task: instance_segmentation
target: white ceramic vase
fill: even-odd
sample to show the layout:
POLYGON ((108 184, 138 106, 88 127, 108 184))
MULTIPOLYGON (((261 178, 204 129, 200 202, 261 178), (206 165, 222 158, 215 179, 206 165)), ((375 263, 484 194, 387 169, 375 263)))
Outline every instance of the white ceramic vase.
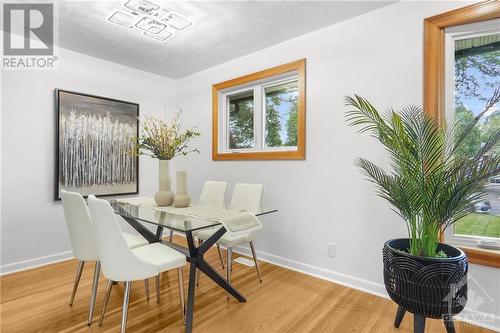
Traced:
POLYGON ((190 202, 191 199, 187 193, 187 172, 185 171, 178 171, 177 174, 177 192, 174 198, 174 206, 177 207, 185 207, 189 206, 190 202))
POLYGON ((154 197, 155 201, 158 206, 169 206, 173 204, 174 194, 171 190, 171 182, 169 170, 169 166, 170 160, 163 160, 159 159, 159 190, 154 197))

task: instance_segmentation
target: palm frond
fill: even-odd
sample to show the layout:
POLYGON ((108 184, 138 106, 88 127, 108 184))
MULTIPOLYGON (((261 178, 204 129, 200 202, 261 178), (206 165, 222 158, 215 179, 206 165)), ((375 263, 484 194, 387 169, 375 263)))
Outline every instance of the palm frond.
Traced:
POLYGON ((403 108, 398 112, 391 109, 382 116, 371 103, 357 95, 345 99, 347 105, 353 108, 346 115, 347 122, 352 126, 358 126, 361 133, 369 132, 383 144, 391 160, 391 173, 387 172, 366 159, 358 158, 355 162, 371 182, 377 185, 376 193, 389 202, 404 220, 409 232, 411 254, 433 256, 439 240, 439 235, 448 227, 471 212, 474 204, 483 198, 487 181, 500 173, 500 157, 494 154, 492 149, 500 143, 500 131, 496 131, 472 157, 466 158, 456 157, 454 153, 462 147, 467 137, 478 123, 482 115, 500 100, 500 89, 496 89, 495 96, 486 104, 485 111, 464 127, 456 125, 449 131, 442 127, 419 107, 411 106, 403 108))

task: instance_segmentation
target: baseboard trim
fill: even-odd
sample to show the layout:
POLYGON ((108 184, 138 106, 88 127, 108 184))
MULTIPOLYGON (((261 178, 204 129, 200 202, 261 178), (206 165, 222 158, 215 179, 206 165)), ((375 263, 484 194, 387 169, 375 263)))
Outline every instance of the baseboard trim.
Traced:
MULTIPOLYGON (((257 250, 258 259, 265 262, 308 275, 312 276, 371 294, 388 299, 389 298, 384 285, 352 276, 293 260, 257 250)), ((456 316, 457 319, 466 323, 498 332, 500 332, 500 317, 495 315, 466 308, 462 313, 456 316)), ((232 251, 246 256, 251 257, 251 252, 249 248, 242 246, 238 246, 232 251)))
MULTIPOLYGON (((257 251, 258 259, 281 267, 332 282, 351 288, 355 289, 384 298, 389 298, 384 285, 330 270, 275 255, 261 251, 257 251)), ((234 248, 234 252, 251 257, 251 252, 249 248, 240 246, 234 248)))
POLYGON ((72 251, 68 251, 60 253, 49 255, 41 257, 13 263, 0 266, 0 276, 6 275, 39 267, 63 261, 68 260, 74 258, 72 251))
POLYGON ((463 322, 491 330, 496 332, 500 332, 500 317, 492 314, 486 313, 479 311, 470 309, 466 307, 461 313, 455 316, 455 318, 463 322))

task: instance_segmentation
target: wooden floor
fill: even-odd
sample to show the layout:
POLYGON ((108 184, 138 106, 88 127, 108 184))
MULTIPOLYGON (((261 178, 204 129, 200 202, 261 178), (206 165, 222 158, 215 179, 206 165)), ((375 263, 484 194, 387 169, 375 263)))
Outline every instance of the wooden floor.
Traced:
MULTIPOLYGON (((388 300, 266 263, 261 263, 264 282, 259 284, 254 268, 235 263, 232 275, 234 286, 248 298, 248 303, 240 303, 233 299, 227 301, 223 290, 202 275, 196 297, 194 319, 194 333, 305 332, 356 332, 407 333, 412 332, 412 318, 407 315, 399 329, 393 328, 393 321, 396 310, 395 304, 388 300)), ((86 323, 93 266, 89 263, 84 270, 74 305, 68 306, 74 275, 77 265, 75 259, 27 271, 7 275, 0 278, 1 293, 0 332, 5 333, 24 332, 119 332, 123 284, 113 287, 106 318, 102 327, 97 325, 103 298, 106 281, 101 277, 93 325, 89 327, 86 323)), ((175 270, 162 275, 161 304, 155 303, 154 280, 150 280, 151 300, 147 303, 143 282, 134 282, 132 289, 127 332, 183 332, 177 285, 177 275, 175 270)), ((457 332, 483 333, 490 332, 458 321, 457 332)), ((446 332, 439 320, 428 320, 426 331, 434 333, 446 332)), ((207 258, 216 268, 221 269, 216 252, 211 248, 207 258)), ((185 268, 185 278, 189 274, 185 268)))

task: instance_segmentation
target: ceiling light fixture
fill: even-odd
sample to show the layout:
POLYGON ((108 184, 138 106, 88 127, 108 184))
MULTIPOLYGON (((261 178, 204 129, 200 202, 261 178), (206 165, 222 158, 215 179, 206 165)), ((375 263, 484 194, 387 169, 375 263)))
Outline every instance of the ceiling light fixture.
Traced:
POLYGON ((136 27, 145 31, 149 33, 156 34, 160 33, 162 31, 167 27, 166 25, 148 17, 143 17, 140 21, 136 23, 136 27))
POLYGON ((135 30, 142 31, 142 35, 157 41, 165 41, 175 35, 172 29, 180 31, 192 26, 192 22, 177 13, 171 12, 148 0, 129 0, 123 4, 124 9, 115 11, 108 17, 108 21, 131 30, 135 30))
POLYGON ((168 19, 167 21, 169 25, 175 29, 180 30, 186 29, 187 28, 193 24, 179 15, 175 13, 170 13, 172 14, 168 14, 168 19))
POLYGON ((150 38, 154 39, 158 41, 164 41, 174 36, 174 33, 169 31, 165 29, 161 33, 157 34, 147 33, 149 32, 144 32, 144 35, 150 38))
POLYGON ((114 13, 107 19, 111 22, 127 28, 131 30, 134 26, 134 22, 135 18, 134 17, 128 14, 124 13, 120 11, 118 11, 114 13))
POLYGON ((160 9, 160 6, 151 2, 147 0, 130 0, 124 4, 124 7, 134 11, 139 11, 145 14, 151 14, 151 13, 160 9))

